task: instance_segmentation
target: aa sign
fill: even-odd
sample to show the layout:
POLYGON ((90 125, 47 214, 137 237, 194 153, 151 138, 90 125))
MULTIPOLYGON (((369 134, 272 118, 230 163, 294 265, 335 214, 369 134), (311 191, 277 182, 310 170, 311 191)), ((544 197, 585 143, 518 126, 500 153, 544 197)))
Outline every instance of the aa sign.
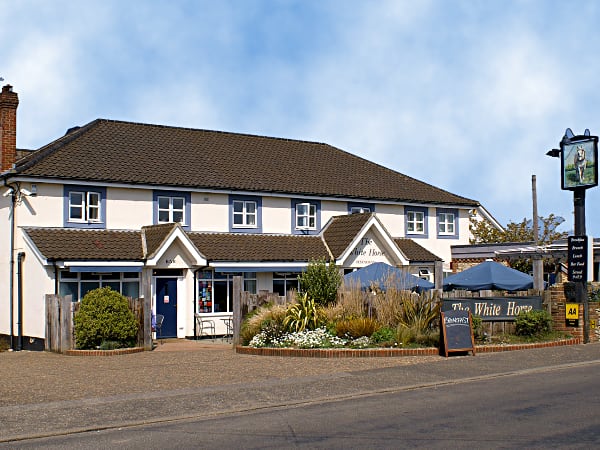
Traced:
POLYGON ((565 308, 566 306, 565 315, 565 320, 566 326, 577 327, 579 326, 578 322, 579 314, 579 304, 575 303, 566 303, 565 308))

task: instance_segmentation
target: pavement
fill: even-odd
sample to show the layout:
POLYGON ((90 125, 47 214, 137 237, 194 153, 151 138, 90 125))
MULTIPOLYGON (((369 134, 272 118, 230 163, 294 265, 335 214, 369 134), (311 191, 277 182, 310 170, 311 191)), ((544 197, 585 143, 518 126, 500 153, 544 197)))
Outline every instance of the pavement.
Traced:
POLYGON ((236 354, 231 344, 218 338, 214 340, 167 340, 158 343, 154 351, 107 357, 68 356, 45 352, 0 352, 0 448, 13 448, 18 442, 34 438, 192 418, 206 418, 282 406, 299 405, 433 386, 437 387, 489 377, 508 377, 516 373, 554 370, 573 365, 589 366, 595 374, 600 367, 600 343, 452 357, 428 356, 323 359, 319 358, 271 357, 236 354))

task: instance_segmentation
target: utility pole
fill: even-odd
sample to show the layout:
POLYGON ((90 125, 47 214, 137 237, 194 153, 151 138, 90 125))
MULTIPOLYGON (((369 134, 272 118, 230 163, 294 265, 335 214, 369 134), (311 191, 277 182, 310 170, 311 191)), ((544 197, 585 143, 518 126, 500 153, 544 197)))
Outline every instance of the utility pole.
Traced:
POLYGON ((541 255, 538 251, 539 243, 539 232, 537 200, 537 196, 536 175, 532 175, 532 192, 533 214, 533 221, 532 225, 533 227, 534 243, 536 248, 536 252, 532 258, 533 274, 533 289, 540 291, 544 289, 543 270, 543 261, 541 255))

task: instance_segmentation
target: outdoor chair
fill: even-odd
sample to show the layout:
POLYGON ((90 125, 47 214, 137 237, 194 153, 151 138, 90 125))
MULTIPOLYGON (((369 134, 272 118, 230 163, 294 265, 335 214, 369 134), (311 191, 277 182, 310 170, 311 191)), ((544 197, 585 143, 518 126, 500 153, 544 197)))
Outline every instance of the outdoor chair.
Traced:
MULTIPOLYGON (((157 339, 161 339, 162 326, 164 319, 164 315, 160 314, 157 314, 155 320, 155 328, 157 336, 157 339)), ((161 343, 162 345, 162 340, 161 343)))
POLYGON ((198 335, 196 335, 200 337, 205 336, 210 336, 214 342, 215 338, 216 329, 214 320, 205 318, 199 314, 195 314, 198 331, 198 335))

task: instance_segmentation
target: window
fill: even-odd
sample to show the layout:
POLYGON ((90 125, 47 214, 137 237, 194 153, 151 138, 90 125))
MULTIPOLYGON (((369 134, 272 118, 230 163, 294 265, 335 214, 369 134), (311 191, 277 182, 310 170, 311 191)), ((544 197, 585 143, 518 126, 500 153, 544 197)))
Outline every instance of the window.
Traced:
POLYGON ((154 191, 153 196, 154 208, 153 215, 155 224, 170 223, 180 223, 185 230, 190 230, 191 202, 191 194, 188 192, 172 191, 154 191))
POLYGON ((365 213, 369 213, 374 211, 374 205, 366 203, 348 203, 348 213, 350 214, 365 213))
POLYGON ((453 213, 448 213, 442 212, 438 214, 438 230, 439 234, 447 235, 451 235, 455 234, 455 217, 453 213))
POLYGON ((417 211, 407 211, 407 233, 415 233, 424 234, 424 213, 417 211))
POLYGON ((177 222, 185 224, 185 198, 181 197, 174 197, 158 196, 158 223, 173 223, 177 222))
POLYGON ((296 229, 316 229, 316 205, 308 203, 298 203, 296 206, 296 229))
POLYGON ((110 287, 114 290, 128 297, 139 298, 140 286, 139 272, 119 272, 105 273, 60 271, 59 295, 63 296, 68 295, 72 295, 72 301, 79 301, 88 291, 101 287, 110 287))
POLYGON ((321 225, 320 218, 321 206, 320 201, 316 200, 307 201, 306 199, 292 199, 291 204, 291 230, 292 234, 313 235, 318 233, 321 225))
POLYGON ((444 239, 458 239, 458 209, 438 208, 437 213, 437 229, 438 237, 444 239))
POLYGON ((229 200, 230 204, 230 231, 234 232, 242 230, 247 233, 258 233, 262 232, 261 212, 261 197, 241 196, 230 196, 229 200))
POLYGON ((233 200, 233 223, 234 227, 256 227, 257 206, 255 201, 251 201, 233 200))
POLYGON ((256 272, 234 273, 230 273, 214 272, 210 271, 202 271, 198 273, 198 289, 197 312, 206 314, 217 313, 232 312, 233 280, 234 275, 243 276, 244 280, 244 290, 254 294, 256 293, 256 272))
POLYGON ((65 213, 64 218, 64 227, 105 228, 105 206, 106 188, 90 188, 86 186, 65 186, 64 191, 64 196, 65 202, 64 209, 65 213))
POLYGON ((273 273, 273 293, 276 293, 280 296, 286 296, 287 292, 291 290, 299 291, 298 273, 273 273))
POLYGON ((424 207, 412 207, 405 207, 405 235, 417 238, 428 238, 428 209, 424 207))

